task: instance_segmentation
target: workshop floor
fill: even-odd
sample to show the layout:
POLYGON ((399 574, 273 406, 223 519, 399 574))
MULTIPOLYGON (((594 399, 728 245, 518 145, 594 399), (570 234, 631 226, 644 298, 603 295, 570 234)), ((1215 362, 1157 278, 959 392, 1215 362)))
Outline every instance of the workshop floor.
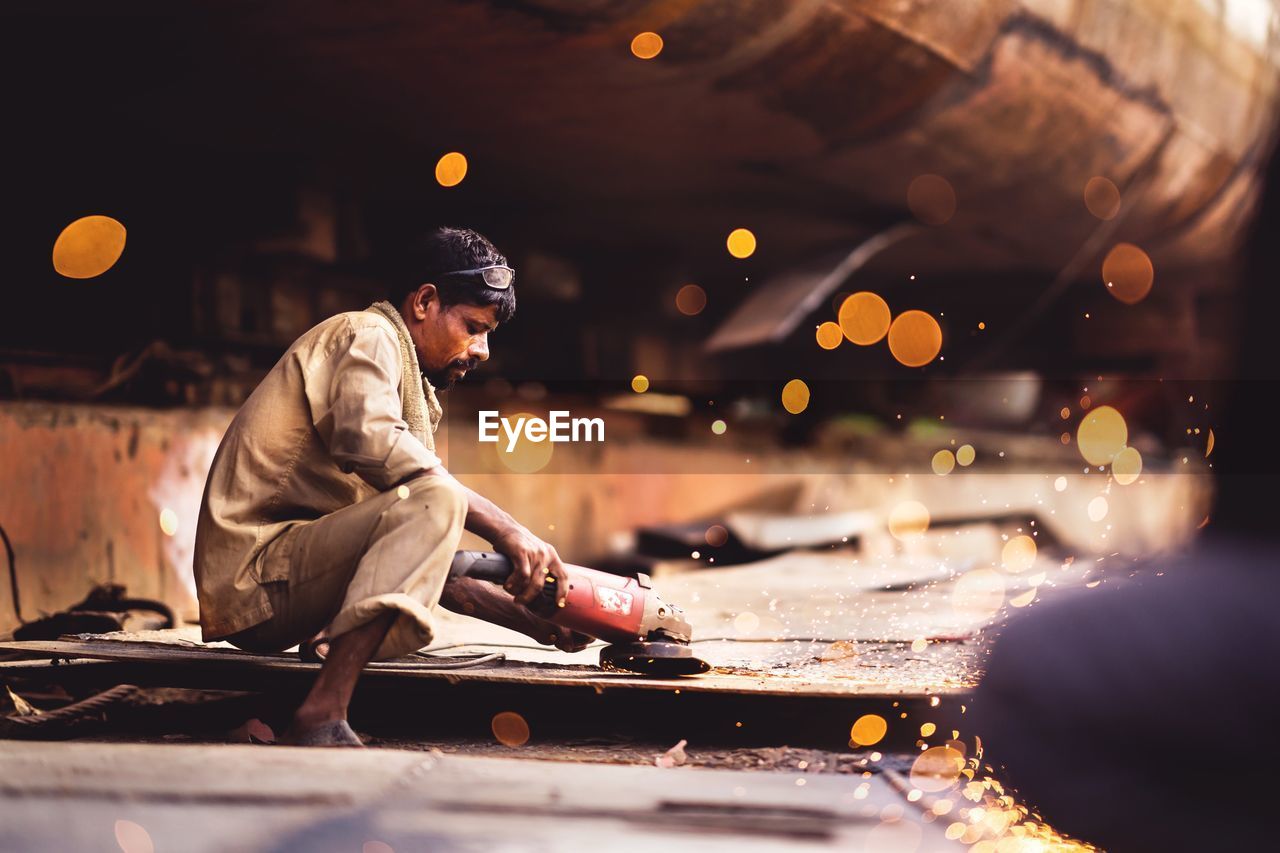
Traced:
MULTIPOLYGON (((963 738, 964 701, 980 675, 983 655, 999 621, 1057 595, 1079 594, 1124 576, 1125 566, 1065 558, 1046 546, 1022 572, 999 571, 1000 550, 1019 531, 979 526, 943 532, 910 553, 877 557, 849 549, 798 551, 755 564, 706 570, 673 563, 656 574, 664 597, 685 607, 702 641, 696 649, 717 668, 706 677, 635 686, 594 672, 595 650, 572 655, 529 647, 526 639, 472 619, 445 614, 439 642, 453 653, 503 648, 516 681, 494 682, 481 672, 462 670, 431 679, 433 692, 413 700, 420 686, 392 673, 367 675, 353 720, 374 749, 351 752, 250 745, 228 729, 243 697, 227 694, 222 722, 199 730, 159 723, 95 731, 90 739, 69 743, 5 742, 0 759, 0 850, 360 850, 364 853, 426 849, 638 849, 655 845, 742 850, 817 847, 901 851, 1073 849, 1000 785, 992 757, 968 763, 969 774, 938 794, 918 789, 910 771, 922 749, 963 738), (867 749, 848 742, 851 725, 863 714, 879 714, 890 728, 883 741, 867 749), (499 737, 490 720, 494 708, 511 708, 527 728, 518 744, 499 737), (481 699, 466 699, 468 683, 488 690, 481 699), (664 754, 685 738, 684 753, 664 754)), ((118 662, 46 668, 64 678, 97 672, 109 680, 118 662)), ((290 670, 257 672, 254 689, 310 674, 290 670)), ((189 653, 194 636, 189 628, 165 636, 189 653)), ((185 664, 167 669, 200 681, 185 664)))

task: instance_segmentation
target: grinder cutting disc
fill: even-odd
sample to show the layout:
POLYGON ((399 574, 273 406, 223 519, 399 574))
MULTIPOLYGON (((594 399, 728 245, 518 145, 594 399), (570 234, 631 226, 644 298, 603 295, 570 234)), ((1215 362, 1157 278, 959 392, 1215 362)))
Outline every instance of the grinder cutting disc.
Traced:
POLYGON ((637 642, 613 644, 602 649, 600 655, 600 664, 603 670, 624 671, 664 677, 701 674, 711 669, 709 664, 693 655, 691 648, 686 644, 657 641, 637 641, 637 642))

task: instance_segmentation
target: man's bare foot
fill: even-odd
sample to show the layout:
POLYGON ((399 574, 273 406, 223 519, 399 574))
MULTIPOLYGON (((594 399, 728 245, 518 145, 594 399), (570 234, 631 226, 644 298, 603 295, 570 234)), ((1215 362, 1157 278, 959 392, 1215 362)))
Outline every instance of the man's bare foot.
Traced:
POLYGON ((362 746, 361 742, 346 722, 347 711, 356 683, 363 668, 370 660, 395 620, 395 612, 385 612, 371 621, 338 636, 330 641, 329 650, 316 680, 295 715, 283 742, 298 745, 333 746, 362 746))
POLYGON ((295 722, 280 743, 287 745, 319 747, 363 747, 364 745, 345 719, 339 719, 320 724, 309 728, 299 728, 295 722))

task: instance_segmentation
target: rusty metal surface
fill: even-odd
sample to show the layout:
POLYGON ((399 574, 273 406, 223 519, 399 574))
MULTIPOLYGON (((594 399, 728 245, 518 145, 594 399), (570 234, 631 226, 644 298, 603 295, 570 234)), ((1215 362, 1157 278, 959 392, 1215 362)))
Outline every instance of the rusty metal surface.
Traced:
MULTIPOLYGON (((130 596, 162 600, 183 616, 196 613, 191 567, 195 517, 209 463, 232 412, 225 409, 159 411, 136 408, 79 405, 0 403, 0 481, 12 487, 0 488, 0 521, 13 544, 23 615, 28 620, 81 601, 95 584, 124 583, 130 596)), ((0 632, 17 626, 7 577, 0 585, 0 632)), ((0 566, 0 579, 10 567, 0 566)))
MULTIPOLYGON (((970 259, 933 249, 942 261, 960 268, 1013 261, 1052 270, 1095 225, 1081 203, 1082 186, 1093 175, 1107 175, 1124 190, 1148 162, 1155 170, 1119 238, 1175 244, 1229 197, 1246 201, 1212 227, 1215 239, 1184 248, 1193 257, 1222 255, 1247 208, 1253 165, 1273 114, 1277 67, 1270 5, 1249 4, 1263 13, 1244 18, 1242 4, 1187 0, 800 0, 573 2, 553 0, 427 4, 396 0, 370 7, 327 0, 220 0, 164 9, 128 3, 142 25, 174 36, 170 49, 199 49, 199 59, 181 80, 183 98, 146 93, 112 106, 119 121, 153 144, 187 144, 197 135, 208 149, 273 155, 298 150, 343 175, 343 184, 376 197, 421 198, 438 151, 462 150, 477 166, 468 184, 483 191, 449 199, 457 215, 482 214, 539 244, 585 251, 617 247, 722 245, 726 230, 750 220, 774 261, 790 261, 817 247, 846 250, 908 214, 906 185, 923 172, 951 180, 961 204, 953 229, 986 246, 970 259), (653 63, 631 58, 627 43, 643 30, 661 31, 666 47, 653 63)), ((108 20, 122 38, 139 29, 108 20)), ((65 9, 97 10, 97 4, 70 1, 65 9)), ((138 51, 162 49, 144 39, 138 51)))
MULTIPOLYGON (((619 218, 598 216, 599 204, 627 199, 628 238, 663 239, 725 228, 725 215, 762 220, 779 248, 817 242, 855 244, 870 224, 905 215, 905 187, 922 171, 943 174, 962 200, 956 226, 1013 260, 1051 268, 1088 234, 1092 224, 1079 199, 1083 185, 1093 175, 1109 175, 1123 190, 1149 160, 1156 168, 1142 202, 1126 218, 1125 239, 1174 241, 1223 197, 1252 180, 1252 161, 1270 122, 1276 83, 1274 48, 1263 17, 1241 23, 1239 10, 1198 1, 968 0, 943 4, 893 0, 674 3, 664 0, 610 4, 534 0, 514 7, 492 3, 454 4, 447 15, 409 2, 359 9, 338 3, 217 4, 218 28, 246 58, 268 93, 287 86, 293 98, 283 119, 297 128, 357 111, 397 142, 384 165, 400 164, 413 143, 458 138, 515 198, 554 200, 562 215, 542 226, 581 240, 610 240, 619 218), (625 53, 630 36, 644 29, 661 30, 666 46, 658 63, 637 63, 625 53), (459 66, 467 68, 465 99, 447 79, 459 66), (483 133, 497 107, 505 133, 483 133)), ((1230 238, 1239 216, 1218 223, 1217 237, 1230 238)), ((1228 238, 1195 251, 1226 251, 1228 238)))
MULTIPOLYGON (((807 647, 801 655, 815 664, 811 667, 796 666, 792 643, 779 643, 781 672, 720 668, 704 676, 669 679, 642 677, 604 672, 593 666, 515 661, 463 670, 430 670, 410 663, 386 662, 369 664, 367 676, 374 679, 431 679, 453 683, 482 682, 590 688, 596 690, 634 690, 741 693, 755 695, 802 695, 814 697, 896 698, 966 693, 972 686, 944 676, 948 661, 921 660, 908 666, 914 677, 896 671, 891 649, 885 649, 884 663, 871 666, 855 664, 835 669, 825 664, 820 667, 807 647)), ((232 668, 248 674, 319 671, 320 665, 300 662, 294 655, 260 655, 224 648, 142 642, 100 640, 0 642, 0 653, 20 653, 31 658, 55 658, 142 662, 159 666, 196 666, 232 668)))

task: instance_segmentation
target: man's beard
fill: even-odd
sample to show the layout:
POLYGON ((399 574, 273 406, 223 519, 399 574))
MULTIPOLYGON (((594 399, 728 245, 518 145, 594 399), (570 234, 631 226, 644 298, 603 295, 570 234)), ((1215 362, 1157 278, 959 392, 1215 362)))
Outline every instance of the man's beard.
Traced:
POLYGON ((435 390, 447 391, 454 385, 458 377, 454 369, 461 369, 469 372, 478 366, 478 359, 458 359, 451 362, 438 371, 427 372, 423 374, 435 390))

